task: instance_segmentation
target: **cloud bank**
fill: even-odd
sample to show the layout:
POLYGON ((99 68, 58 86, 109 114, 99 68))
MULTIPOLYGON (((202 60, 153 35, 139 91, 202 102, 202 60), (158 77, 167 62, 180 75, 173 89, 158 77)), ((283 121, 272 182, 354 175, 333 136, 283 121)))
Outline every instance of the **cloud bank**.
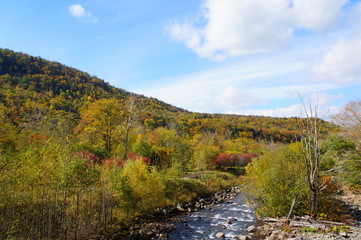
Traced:
POLYGON ((306 30, 316 32, 325 33, 334 27, 342 15, 342 9, 348 0, 250 0, 205 0, 202 5, 200 20, 196 22, 180 23, 176 21, 171 22, 167 27, 167 31, 171 38, 178 42, 183 43, 201 57, 219 60, 235 56, 239 56, 269 52, 280 48, 288 44, 294 36, 297 30, 306 30))
POLYGON ((359 3, 351 12, 349 21, 351 22, 352 26, 348 35, 346 36, 342 36, 336 44, 329 49, 319 61, 315 64, 311 70, 314 79, 317 80, 332 81, 341 84, 361 84, 361 11, 361 3, 359 3))

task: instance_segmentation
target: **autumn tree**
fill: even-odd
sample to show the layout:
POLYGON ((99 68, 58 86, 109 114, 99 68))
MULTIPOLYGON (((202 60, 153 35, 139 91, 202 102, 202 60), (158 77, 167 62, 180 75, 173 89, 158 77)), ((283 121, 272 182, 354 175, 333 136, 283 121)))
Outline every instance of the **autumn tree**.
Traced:
POLYGON ((361 101, 354 101, 347 103, 339 113, 331 116, 332 121, 341 127, 341 136, 345 137, 347 140, 343 139, 342 141, 334 142, 333 145, 342 150, 342 160, 339 164, 341 167, 341 175, 345 181, 351 184, 360 188, 361 184, 361 155, 360 151, 361 143, 361 101), (346 157, 344 154, 345 149, 350 150, 351 149, 349 141, 351 141, 356 144, 356 148, 352 151, 348 151, 346 157), (344 142, 349 143, 345 146, 344 142))
POLYGON ((1 171, 10 164, 12 157, 10 156, 14 155, 14 152, 16 148, 16 133, 14 125, 11 122, 9 118, 9 109, 4 106, 0 103, 0 174, 1 176, 1 171))
POLYGON ((123 121, 124 117, 124 104, 120 100, 114 99, 102 99, 91 103, 90 103, 86 110, 81 113, 81 120, 79 125, 78 130, 83 132, 87 134, 90 139, 90 142, 94 143, 99 141, 103 143, 103 147, 106 152, 111 153, 113 149, 114 137, 119 127, 123 121))
POLYGON ((153 145, 157 155, 158 160, 156 164, 161 168, 165 168, 177 166, 183 171, 185 171, 188 165, 193 153, 193 151, 187 141, 179 136, 178 136, 176 132, 162 127, 156 129, 150 136, 150 140, 153 145))
POLYGON ((129 149, 129 136, 131 132, 139 121, 139 115, 140 117, 139 111, 139 107, 140 103, 138 98, 136 96, 132 96, 127 99, 125 106, 122 116, 123 120, 121 126, 124 132, 123 141, 123 160, 125 161, 127 158, 128 153, 129 149))
POLYGON ((261 156, 246 166, 246 174, 244 183, 244 192, 246 196, 256 208, 257 212, 262 216, 270 216, 275 217, 286 216, 292 203, 293 199, 297 199, 294 209, 294 214, 305 214, 308 204, 309 191, 305 169, 305 163, 302 159, 302 147, 300 143, 295 143, 287 146, 279 147, 271 151, 267 151, 261 156))

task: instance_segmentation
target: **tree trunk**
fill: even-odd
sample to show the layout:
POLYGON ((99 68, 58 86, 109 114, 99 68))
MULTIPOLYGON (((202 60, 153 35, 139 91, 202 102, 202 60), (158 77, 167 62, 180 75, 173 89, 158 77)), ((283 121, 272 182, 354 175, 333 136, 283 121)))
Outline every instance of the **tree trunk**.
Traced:
POLYGON ((128 151, 128 147, 129 133, 129 129, 126 129, 124 141, 124 146, 123 157, 123 161, 126 161, 127 159, 128 151))
POLYGON ((112 149, 111 136, 107 134, 105 135, 104 136, 105 146, 105 150, 109 153, 111 153, 112 149))
POLYGON ((312 190, 311 201, 311 216, 315 217, 317 213, 317 190, 312 190))

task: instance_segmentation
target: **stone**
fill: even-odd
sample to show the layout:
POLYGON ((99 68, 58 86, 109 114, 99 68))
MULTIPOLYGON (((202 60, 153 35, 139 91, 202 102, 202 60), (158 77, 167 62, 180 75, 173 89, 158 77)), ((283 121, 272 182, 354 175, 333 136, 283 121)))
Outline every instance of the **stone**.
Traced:
POLYGON ((252 239, 248 236, 235 236, 234 238, 238 240, 249 240, 252 239))
POLYGON ((218 238, 222 238, 226 235, 222 232, 217 232, 219 233, 216 233, 215 237, 218 238))
POLYGON ((256 227, 253 225, 252 225, 248 227, 247 230, 249 232, 255 232, 256 231, 256 227))
POLYGON ((270 236, 265 239, 270 240, 274 240, 278 239, 278 235, 279 231, 273 231, 270 236))
POLYGON ((227 220, 227 224, 232 224, 231 220, 227 220))
POLYGON ((283 231, 278 234, 278 239, 283 240, 284 239, 288 239, 289 238, 289 234, 286 232, 283 231))
POLYGON ((178 211, 183 211, 181 212, 187 211, 179 204, 178 203, 176 207, 178 211))
POLYGON ((262 237, 265 237, 269 235, 269 232, 267 231, 263 230, 258 234, 262 237))
POLYGON ((340 232, 339 235, 343 237, 348 237, 347 232, 340 232))

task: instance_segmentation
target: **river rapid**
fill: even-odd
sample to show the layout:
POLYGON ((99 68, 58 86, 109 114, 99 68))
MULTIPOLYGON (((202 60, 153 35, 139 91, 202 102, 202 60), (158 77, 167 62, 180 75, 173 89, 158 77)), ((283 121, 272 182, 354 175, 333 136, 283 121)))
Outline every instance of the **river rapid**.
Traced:
POLYGON ((197 239, 215 239, 217 233, 223 233, 224 235, 223 239, 234 239, 235 236, 248 235, 247 228, 252 225, 257 225, 257 219, 252 209, 245 201, 244 197, 239 193, 236 197, 226 203, 223 203, 207 207, 198 211, 182 216, 179 220, 172 222, 175 228, 168 236, 170 240, 177 240, 184 239, 188 240, 197 239))

